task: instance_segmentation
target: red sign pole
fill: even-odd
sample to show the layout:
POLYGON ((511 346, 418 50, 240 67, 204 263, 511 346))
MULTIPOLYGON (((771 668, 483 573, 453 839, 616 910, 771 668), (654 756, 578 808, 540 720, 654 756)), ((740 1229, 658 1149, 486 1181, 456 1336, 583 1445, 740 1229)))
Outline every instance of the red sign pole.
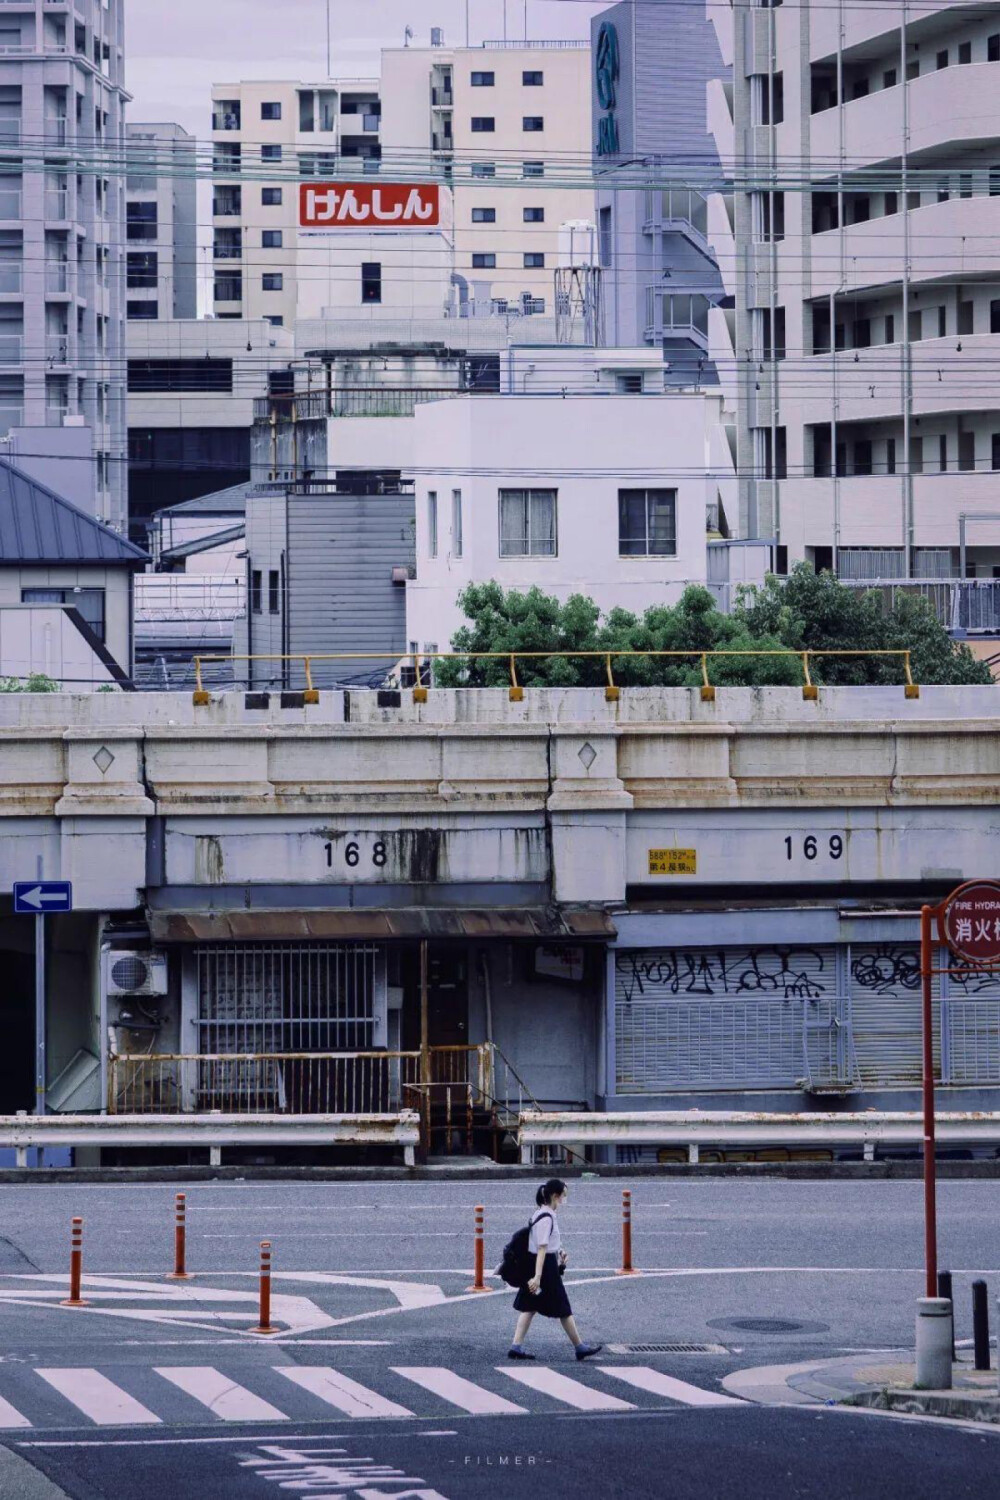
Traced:
POLYGON ((926 1297, 937 1297, 936 1163, 935 1158, 935 1095, 934 1091, 932 981, 933 954, 932 927, 933 908, 924 904, 921 909, 922 1048, 924 1193, 926 1297))

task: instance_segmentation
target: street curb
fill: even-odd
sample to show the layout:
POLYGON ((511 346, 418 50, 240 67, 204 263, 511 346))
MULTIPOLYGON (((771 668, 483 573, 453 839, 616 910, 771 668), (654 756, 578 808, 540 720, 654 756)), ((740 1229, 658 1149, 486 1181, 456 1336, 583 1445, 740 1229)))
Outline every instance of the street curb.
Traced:
MULTIPOLYGON (((246 1181, 341 1182, 390 1181, 494 1181, 536 1179, 547 1169, 517 1164, 489 1165, 481 1162, 455 1165, 377 1166, 232 1165, 219 1167, 162 1164, 130 1167, 66 1168, 0 1168, 0 1186, 21 1184, 246 1181)), ((782 1178, 805 1181, 845 1180, 850 1181, 913 1180, 923 1178, 922 1162, 915 1160, 874 1162, 656 1163, 563 1166, 558 1169, 565 1178, 782 1178)), ((984 1161, 939 1161, 937 1171, 939 1179, 966 1180, 992 1180, 1000 1178, 1000 1159, 984 1161)))
POLYGON ((1000 1423, 1000 1396, 955 1392, 928 1392, 891 1388, 859 1392, 843 1399, 839 1404, 850 1407, 892 1411, 908 1414, 933 1416, 996 1424, 1000 1423))

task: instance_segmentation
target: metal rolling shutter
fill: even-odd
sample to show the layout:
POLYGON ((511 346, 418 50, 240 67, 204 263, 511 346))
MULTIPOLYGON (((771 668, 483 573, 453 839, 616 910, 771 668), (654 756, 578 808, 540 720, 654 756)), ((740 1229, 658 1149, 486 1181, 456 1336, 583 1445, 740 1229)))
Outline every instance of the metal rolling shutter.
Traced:
MULTIPOLYGON (((849 952, 849 975, 851 1016, 858 1069, 863 1087, 920 1085, 922 1070, 921 996, 919 945, 913 944, 851 945, 849 952)), ((934 1052, 936 1075, 940 1073, 940 979, 933 977, 934 1052)))
POLYGON ((1000 1084, 1000 975, 970 970, 963 974, 949 974, 946 985, 947 1046, 946 1081, 954 1084, 1000 1084))
POLYGON ((796 1087, 806 1072, 802 1029, 807 1011, 829 1011, 837 995, 836 949, 832 947, 800 948, 762 947, 621 952, 616 958, 615 987, 616 1087, 619 1094, 645 1095, 699 1087, 735 1089, 771 1086, 796 1087))

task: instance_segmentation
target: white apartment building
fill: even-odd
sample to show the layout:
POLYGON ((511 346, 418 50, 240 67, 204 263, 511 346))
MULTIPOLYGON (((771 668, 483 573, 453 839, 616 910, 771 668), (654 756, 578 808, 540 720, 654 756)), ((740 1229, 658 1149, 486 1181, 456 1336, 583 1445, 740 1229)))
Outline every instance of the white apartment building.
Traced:
POLYGON ((464 395, 416 405, 412 420, 416 513, 416 571, 406 588, 407 637, 413 650, 447 650, 452 636, 465 621, 457 599, 467 584, 497 580, 505 589, 537 587, 563 601, 577 592, 593 598, 604 613, 618 606, 640 614, 651 605, 676 603, 687 584, 707 580, 706 528, 722 487, 731 482, 731 462, 720 422, 722 399, 718 392, 665 390, 662 351, 649 347, 624 350, 517 347, 501 365, 502 389, 498 396, 464 395))
POLYGON ((741 536, 776 537, 789 564, 803 557, 848 577, 949 577, 957 571, 963 530, 970 576, 1000 576, 1000 217, 1000 7, 929 3, 842 5, 817 0, 781 5, 732 0, 728 17, 717 3, 708 7, 734 69, 732 93, 714 88, 710 112, 724 165, 733 160, 741 190, 714 203, 711 219, 719 261, 736 301, 728 355, 737 383, 741 536))
POLYGON ((125 289, 123 251, 125 206, 121 164, 124 152, 124 0, 7 0, 0 16, 0 431, 21 467, 34 474, 43 460, 47 479, 62 462, 68 480, 58 490, 119 530, 126 524, 126 489, 123 332, 125 289))
POLYGON ((212 89, 214 312, 219 319, 265 319, 275 325, 291 326, 296 318, 300 276, 309 276, 309 268, 300 268, 297 255, 300 181, 321 180, 354 164, 360 172, 378 169, 380 154, 380 105, 377 79, 315 82, 273 81, 220 84, 212 89))
POLYGON ((126 185, 126 314, 129 321, 197 317, 197 142, 182 126, 172 123, 142 124, 126 125, 128 155, 126 185))
POLYGON ((441 45, 382 50, 382 175, 401 165, 426 160, 453 186, 455 205, 455 270, 470 282, 491 282, 493 298, 521 306, 527 301, 537 313, 551 313, 560 223, 594 218, 594 194, 590 176, 590 45, 585 42, 487 42, 478 47, 446 47, 440 31, 441 45))

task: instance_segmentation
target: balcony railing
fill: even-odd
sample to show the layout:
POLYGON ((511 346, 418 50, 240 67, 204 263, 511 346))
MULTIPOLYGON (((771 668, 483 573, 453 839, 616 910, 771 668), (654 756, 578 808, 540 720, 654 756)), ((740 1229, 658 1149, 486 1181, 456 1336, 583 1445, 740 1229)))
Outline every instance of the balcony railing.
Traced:
POLYGON ((61 427, 66 417, 70 414, 68 406, 58 405, 48 405, 45 413, 46 421, 46 425, 50 427, 61 427))
POLYGON ((214 259, 219 260, 241 260, 243 251, 241 245, 225 245, 215 244, 213 248, 214 259))
POLYGON ((134 582, 134 609, 136 622, 195 620, 232 620, 242 617, 245 607, 246 588, 244 579, 193 574, 146 573, 137 575, 134 582))
POLYGON ((47 146, 66 146, 68 137, 68 123, 66 119, 46 119, 43 125, 44 141, 47 146))
POLYGON ((0 294, 22 293, 23 283, 23 269, 20 262, 13 264, 5 264, 0 260, 0 294))
POLYGON ((0 406, 0 434, 5 435, 14 427, 23 425, 23 407, 16 407, 0 406))
POLYGON ((20 220, 22 216, 22 197, 20 192, 12 190, 1 190, 0 195, 0 220, 20 220))
POLYGON ((19 334, 0 334, 0 364, 21 364, 23 356, 23 336, 19 334))
POLYGON ((68 264, 60 262, 56 264, 50 264, 46 266, 45 278, 46 292, 54 294, 66 293, 68 289, 68 264))
POLYGON ((223 110, 212 112, 212 131, 237 131, 241 129, 241 116, 239 112, 223 110))
POLYGON ((647 224, 662 224, 677 222, 689 225, 703 238, 707 235, 707 199, 697 190, 682 188, 681 189, 647 190, 645 196, 645 220, 647 224))
POLYGON ((69 353, 69 334, 47 334, 45 338, 46 359, 50 362, 64 364, 68 361, 69 353))

